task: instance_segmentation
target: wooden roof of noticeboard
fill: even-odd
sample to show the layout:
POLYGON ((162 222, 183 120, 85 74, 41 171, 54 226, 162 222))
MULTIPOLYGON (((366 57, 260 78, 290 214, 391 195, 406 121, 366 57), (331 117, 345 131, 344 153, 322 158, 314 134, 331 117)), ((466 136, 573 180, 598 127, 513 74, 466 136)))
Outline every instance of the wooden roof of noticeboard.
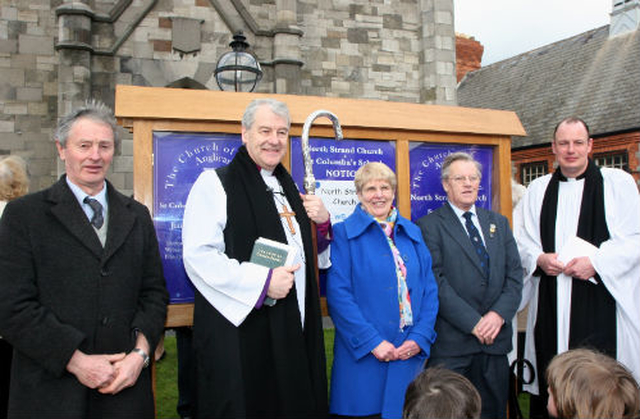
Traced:
MULTIPOLYGON (((474 134, 508 136, 516 135, 521 136, 526 134, 516 114, 510 111, 455 107, 369 100, 288 95, 212 91, 160 88, 119 85, 116 89, 115 115, 127 126, 127 121, 134 119, 161 119, 201 121, 237 121, 250 101, 259 97, 272 97, 287 103, 290 108, 292 123, 302 125, 309 114, 318 109, 326 109, 338 115, 342 127, 358 127, 474 134)), ((330 124, 329 121, 319 120, 318 124, 330 124)))

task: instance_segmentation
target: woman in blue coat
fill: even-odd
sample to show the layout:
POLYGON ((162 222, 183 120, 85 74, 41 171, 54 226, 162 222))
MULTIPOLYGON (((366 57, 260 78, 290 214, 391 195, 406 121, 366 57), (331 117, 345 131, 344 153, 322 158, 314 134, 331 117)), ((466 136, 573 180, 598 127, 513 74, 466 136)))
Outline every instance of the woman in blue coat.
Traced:
POLYGON ((380 416, 386 419, 401 418, 405 391, 411 381, 422 370, 436 336, 434 326, 438 308, 438 291, 431 267, 431 257, 418 227, 398 214, 393 204, 397 182, 395 175, 385 164, 376 162, 364 165, 356 173, 355 184, 360 203, 345 221, 335 225, 331 253, 332 266, 328 273, 327 284, 327 296, 329 311, 336 328, 331 386, 330 411, 333 415, 350 416, 380 416))

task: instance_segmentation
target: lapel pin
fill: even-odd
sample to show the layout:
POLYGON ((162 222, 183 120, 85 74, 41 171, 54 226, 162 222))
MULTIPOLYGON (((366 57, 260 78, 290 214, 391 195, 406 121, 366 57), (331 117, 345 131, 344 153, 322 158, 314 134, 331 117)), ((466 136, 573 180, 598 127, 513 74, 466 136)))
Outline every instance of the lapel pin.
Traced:
POLYGON ((490 223, 489 233, 490 231, 490 237, 493 238, 496 231, 496 225, 492 223, 491 225, 490 223))

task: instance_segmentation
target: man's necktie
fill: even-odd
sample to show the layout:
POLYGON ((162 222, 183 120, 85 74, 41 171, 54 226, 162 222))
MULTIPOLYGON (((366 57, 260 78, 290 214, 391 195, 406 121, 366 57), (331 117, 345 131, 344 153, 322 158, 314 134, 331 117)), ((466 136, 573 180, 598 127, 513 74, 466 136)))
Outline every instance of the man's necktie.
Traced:
POLYGON ((84 198, 84 202, 90 206, 94 213, 92 218, 91 223, 95 228, 100 229, 104 222, 102 211, 102 206, 99 201, 88 196, 84 198))
POLYGON ((466 220, 465 224, 470 238, 480 262, 482 268, 485 276, 488 280, 489 276, 489 256, 484 245, 480 236, 479 232, 473 223, 471 219, 473 214, 470 212, 465 212, 463 215, 466 220))

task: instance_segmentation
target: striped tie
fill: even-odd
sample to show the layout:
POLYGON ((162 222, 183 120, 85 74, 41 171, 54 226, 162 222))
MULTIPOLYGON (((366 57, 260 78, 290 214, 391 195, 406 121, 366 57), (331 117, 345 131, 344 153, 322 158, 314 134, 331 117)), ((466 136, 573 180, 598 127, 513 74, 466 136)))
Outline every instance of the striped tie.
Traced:
POLYGON ((92 218, 91 223, 95 228, 100 229, 104 222, 102 211, 102 206, 99 201, 88 196, 84 198, 84 202, 90 206, 94 213, 92 218))
POLYGON ((470 212, 465 212, 463 215, 466 220, 465 224, 470 238, 480 262, 480 264, 483 270, 484 274, 487 279, 489 278, 489 256, 484 245, 480 236, 479 232, 471 220, 473 214, 470 212))

